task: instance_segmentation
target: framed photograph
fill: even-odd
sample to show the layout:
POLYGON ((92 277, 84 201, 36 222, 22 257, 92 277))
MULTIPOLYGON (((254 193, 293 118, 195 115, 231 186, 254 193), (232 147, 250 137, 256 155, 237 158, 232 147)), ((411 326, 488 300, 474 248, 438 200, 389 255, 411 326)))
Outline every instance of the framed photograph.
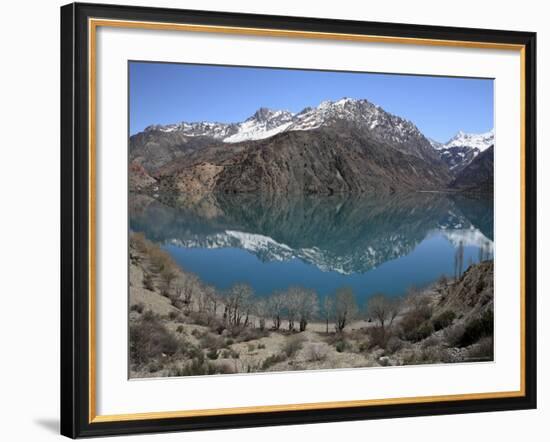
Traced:
POLYGON ((536 300, 535 33, 105 5, 71 4, 61 8, 61 351, 61 433, 73 437, 306 423, 536 408, 536 300))

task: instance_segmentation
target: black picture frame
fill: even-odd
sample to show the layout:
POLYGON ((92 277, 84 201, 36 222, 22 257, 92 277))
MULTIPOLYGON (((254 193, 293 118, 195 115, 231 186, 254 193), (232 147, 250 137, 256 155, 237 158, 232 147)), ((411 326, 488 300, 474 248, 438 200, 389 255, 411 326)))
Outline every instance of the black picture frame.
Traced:
POLYGON ((322 19, 141 7, 72 3, 61 8, 61 300, 61 434, 72 438, 93 436, 260 426, 465 413, 536 408, 536 125, 536 33, 526 32, 322 19), (166 23, 179 23, 264 29, 274 29, 323 33, 335 33, 520 45, 524 47, 525 114, 524 141, 525 146, 524 251, 525 330, 524 337, 524 396, 352 407, 326 408, 315 410, 282 411, 195 417, 182 417, 94 422, 90 419, 89 333, 90 329, 89 285, 90 247, 88 235, 90 220, 89 206, 90 196, 88 143, 89 137, 89 45, 88 18, 98 18, 166 23))

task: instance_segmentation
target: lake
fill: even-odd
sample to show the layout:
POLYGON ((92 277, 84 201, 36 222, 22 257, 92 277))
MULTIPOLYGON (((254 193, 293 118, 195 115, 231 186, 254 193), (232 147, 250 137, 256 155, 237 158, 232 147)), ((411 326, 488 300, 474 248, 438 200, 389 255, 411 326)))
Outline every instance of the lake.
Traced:
POLYGON ((163 196, 156 200, 140 195, 130 195, 130 229, 144 233, 147 238, 159 244, 186 270, 197 274, 201 280, 223 291, 238 282, 247 282, 259 296, 296 285, 314 289, 321 297, 343 286, 351 287, 360 303, 376 292, 396 296, 405 294, 409 288, 426 286, 444 275, 452 277, 455 272, 457 250, 463 250, 462 271, 470 264, 493 256, 493 207, 491 199, 471 198, 458 194, 414 193, 388 195, 381 197, 349 195, 318 196, 245 195, 163 196))

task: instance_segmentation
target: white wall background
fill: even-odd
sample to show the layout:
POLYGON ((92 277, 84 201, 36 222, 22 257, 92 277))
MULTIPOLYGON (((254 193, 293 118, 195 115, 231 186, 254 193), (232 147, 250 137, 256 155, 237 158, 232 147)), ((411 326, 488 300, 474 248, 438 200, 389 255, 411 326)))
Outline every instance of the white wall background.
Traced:
MULTIPOLYGON (((0 439, 5 440, 47 441, 58 438, 59 302, 59 7, 63 2, 57 0, 27 1, 3 3, 0 31, 0 143, 2 151, 0 165, 0 276, 0 439)), ((286 0, 263 2, 251 0, 147 0, 141 1, 119 0, 127 4, 334 18, 534 31, 538 32, 538 98, 539 242, 539 409, 534 411, 507 412, 269 428, 130 437, 124 440, 179 440, 196 441, 301 440, 332 441, 345 437, 366 440, 446 441, 483 440, 544 440, 550 433, 550 392, 548 379, 550 326, 542 317, 550 304, 545 298, 549 279, 542 278, 550 248, 548 236, 542 226, 550 219, 550 209, 542 191, 550 185, 550 177, 542 175, 550 156, 544 146, 550 141, 544 122, 548 120, 549 89, 546 84, 549 74, 550 33, 548 29, 549 12, 543 1, 495 1, 463 0, 459 2, 395 0, 391 2, 360 2, 352 0, 301 2, 286 0)))

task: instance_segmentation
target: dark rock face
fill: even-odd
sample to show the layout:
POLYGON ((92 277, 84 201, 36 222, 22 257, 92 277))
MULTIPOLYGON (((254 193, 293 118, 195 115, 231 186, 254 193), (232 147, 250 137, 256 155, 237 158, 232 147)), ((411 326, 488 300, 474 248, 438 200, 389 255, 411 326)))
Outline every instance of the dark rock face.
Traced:
POLYGON ((407 155, 354 129, 340 125, 332 128, 324 128, 307 131, 285 132, 269 139, 252 144, 230 164, 226 165, 220 173, 215 186, 216 191, 237 193, 248 192, 267 192, 296 194, 300 193, 311 194, 360 193, 380 191, 390 193, 399 190, 421 190, 441 188, 449 176, 443 165, 429 163, 413 155, 407 155))
POLYGON ((209 137, 191 137, 177 131, 169 132, 164 132, 160 130, 150 128, 146 131, 137 134, 130 137, 129 144, 129 159, 130 163, 140 164, 149 174, 153 174, 162 166, 195 150, 216 144, 216 140, 209 137))
POLYGON ((492 146, 480 154, 467 166, 462 170, 450 184, 451 188, 464 191, 469 191, 483 193, 492 193, 494 186, 494 146, 492 146))
POLYGON ((448 165, 449 169, 455 176, 457 175, 474 160, 479 153, 478 149, 467 146, 454 146, 440 151, 441 159, 448 165))

